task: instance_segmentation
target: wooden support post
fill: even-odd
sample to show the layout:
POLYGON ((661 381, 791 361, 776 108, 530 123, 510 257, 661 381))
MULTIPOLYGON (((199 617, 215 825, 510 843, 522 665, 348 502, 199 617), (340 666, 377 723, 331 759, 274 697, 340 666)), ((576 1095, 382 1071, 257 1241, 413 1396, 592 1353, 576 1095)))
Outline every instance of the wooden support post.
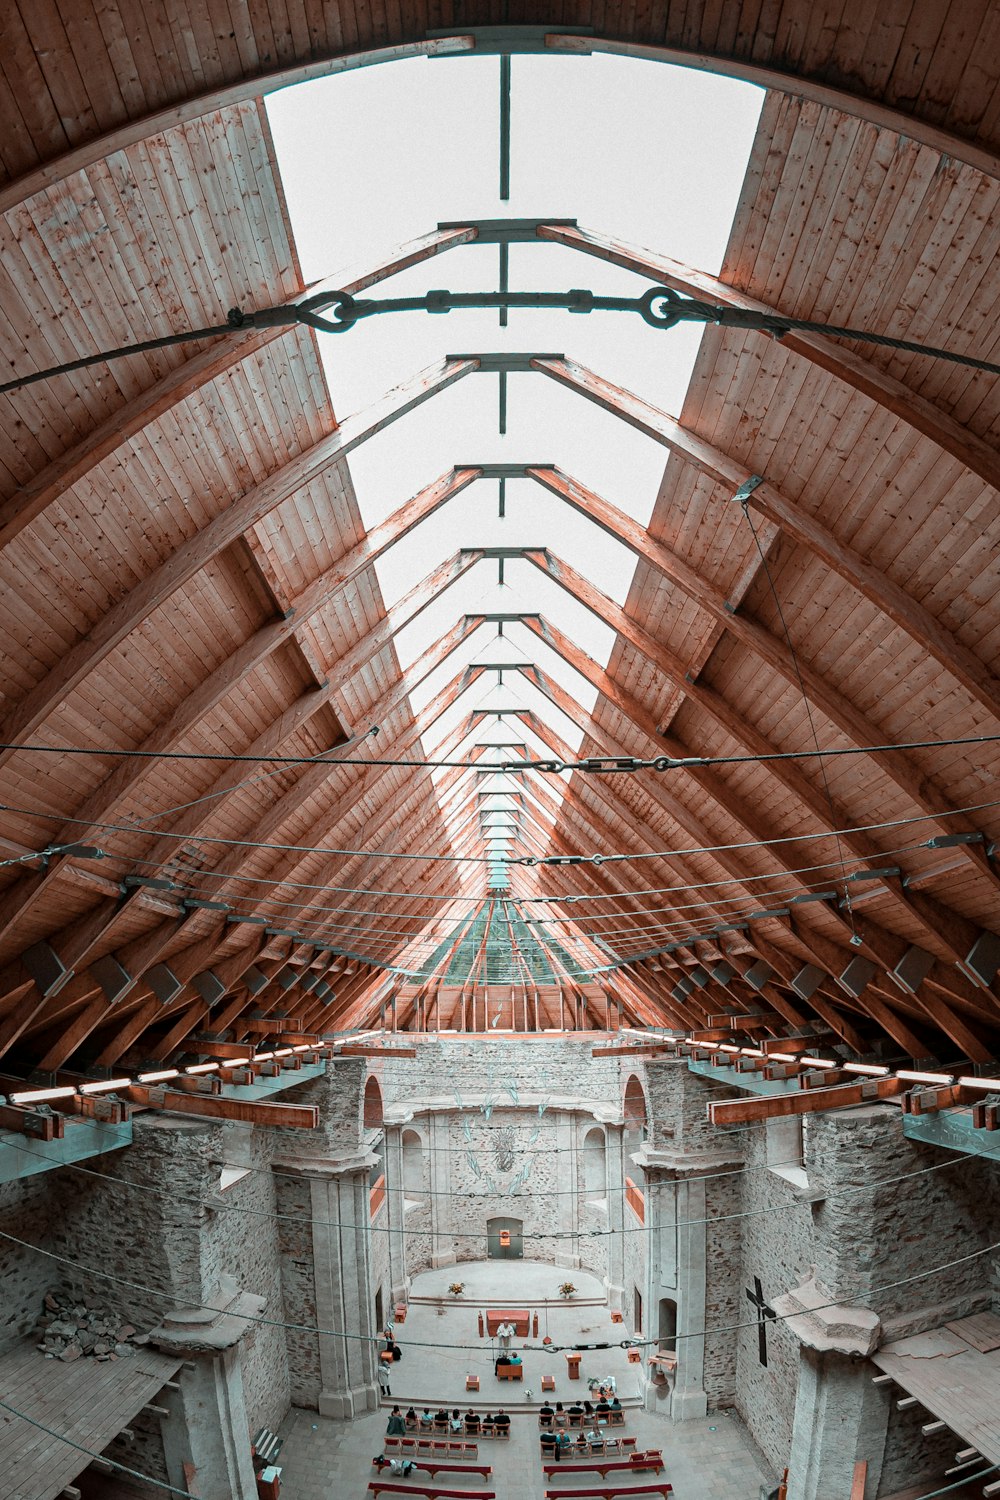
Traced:
POLYGON ((867 1460, 857 1460, 855 1464, 850 1500, 864 1500, 868 1468, 867 1460))
POLYGON ((64 1119, 58 1114, 49 1114, 27 1106, 4 1105, 0 1105, 0 1129, 20 1132, 45 1142, 64 1138, 64 1119))

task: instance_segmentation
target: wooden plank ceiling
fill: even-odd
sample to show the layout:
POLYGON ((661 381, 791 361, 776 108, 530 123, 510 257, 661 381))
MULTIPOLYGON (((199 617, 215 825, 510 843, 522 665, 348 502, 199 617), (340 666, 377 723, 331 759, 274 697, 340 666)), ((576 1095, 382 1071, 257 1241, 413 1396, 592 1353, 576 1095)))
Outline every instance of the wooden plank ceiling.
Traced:
MULTIPOLYGON (((512 866, 517 913, 611 970, 583 979, 553 948, 547 984, 532 969, 528 931, 498 902, 523 977, 521 1002, 495 993, 479 951, 464 987, 447 970, 467 913, 490 896, 484 865, 402 864, 387 885, 384 866, 350 850, 479 856, 485 847, 473 772, 451 771, 433 788, 425 768, 252 764, 254 756, 318 757, 379 725, 357 754, 421 754, 421 735, 477 678, 460 674, 414 718, 408 695, 477 625, 464 618, 404 677, 393 632, 477 558, 445 559, 387 614, 373 562, 477 472, 451 472, 366 538, 347 454, 367 433, 476 367, 469 361, 426 373, 371 414, 345 417, 325 383, 313 332, 298 326, 171 348, 95 366, 0 397, 0 710, 0 1067, 19 1075, 173 1059, 201 1031, 243 1040, 252 1014, 290 1014, 306 1032, 390 1013, 402 1027, 497 1024, 523 1029, 657 1021, 688 1030, 724 1013, 734 1035, 828 1027, 843 1053, 989 1061, 999 1050, 997 745, 938 743, 1000 734, 998 381, 962 366, 839 340, 708 330, 682 412, 662 414, 567 359, 534 370, 576 392, 583 423, 592 400, 664 443, 665 472, 647 533, 561 470, 533 476, 633 549, 638 569, 623 609, 548 549, 527 556, 617 632, 608 667, 592 662, 545 617, 528 626, 599 691, 589 716, 537 665, 528 676, 584 733, 583 754, 728 758, 729 764, 609 777, 573 772, 560 802, 543 776, 524 778, 513 853, 643 855, 641 863, 512 866), (441 964, 400 989, 385 973, 392 961, 415 970, 436 947, 441 964), (101 849, 103 859, 38 852, 69 843, 101 849), (820 746, 843 758, 759 761, 820 746), (764 476, 744 510, 731 496, 750 474, 764 476), (927 747, 858 754, 860 747, 917 743, 927 747)), ((260 95, 272 86, 335 70, 368 49, 484 46, 471 29, 495 21, 491 5, 207 5, 53 2, 7 18, 0 72, 0 360, 11 376, 295 298, 303 289, 260 95), (460 28, 458 42, 427 42, 427 30, 460 28)), ((614 242, 614 225, 539 232, 688 291, 1000 358, 996 325, 1000 87, 995 6, 847 5, 837 21, 803 0, 771 6, 511 5, 568 51, 577 27, 606 50, 715 58, 720 69, 791 87, 769 93, 720 279, 614 242)), ((568 752, 544 716, 527 713, 512 733, 568 752)), ((416 259, 475 236, 430 234, 416 259)), ((458 750, 475 713, 470 711, 440 748, 458 750)))

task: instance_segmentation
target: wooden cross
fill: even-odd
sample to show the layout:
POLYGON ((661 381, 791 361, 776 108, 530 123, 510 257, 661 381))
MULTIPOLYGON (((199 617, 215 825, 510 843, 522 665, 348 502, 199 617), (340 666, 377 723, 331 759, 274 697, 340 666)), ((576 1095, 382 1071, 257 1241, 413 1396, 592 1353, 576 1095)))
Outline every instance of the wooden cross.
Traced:
POLYGON ((746 1289, 746 1296, 757 1309, 758 1315, 759 1361, 765 1368, 768 1364, 766 1338, 766 1319, 775 1319, 777 1315, 764 1301, 760 1279, 754 1276, 754 1290, 746 1289))

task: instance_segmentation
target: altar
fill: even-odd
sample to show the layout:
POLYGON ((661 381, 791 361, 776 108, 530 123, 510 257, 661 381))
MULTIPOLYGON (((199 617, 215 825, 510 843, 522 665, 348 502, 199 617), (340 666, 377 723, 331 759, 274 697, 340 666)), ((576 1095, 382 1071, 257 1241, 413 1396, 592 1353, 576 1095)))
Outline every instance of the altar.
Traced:
POLYGON ((530 1315, 527 1309, 503 1309, 495 1310, 491 1309, 486 1312, 486 1324, 488 1337, 496 1337, 498 1325, 505 1323, 513 1324, 518 1337, 528 1337, 530 1326, 530 1315))

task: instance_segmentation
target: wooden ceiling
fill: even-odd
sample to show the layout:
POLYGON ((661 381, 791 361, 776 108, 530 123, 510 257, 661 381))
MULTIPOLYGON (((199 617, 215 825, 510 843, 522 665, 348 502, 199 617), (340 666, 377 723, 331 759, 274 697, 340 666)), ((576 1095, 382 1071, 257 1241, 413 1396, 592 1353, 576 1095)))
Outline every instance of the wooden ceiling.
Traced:
MULTIPOLYGON (((462 671, 415 717, 408 696, 480 623, 464 617, 404 676, 392 641, 399 627, 479 559, 448 557, 387 612, 374 567, 381 553, 477 476, 441 453, 440 479, 366 536, 352 484, 348 453, 368 434, 477 368, 469 359, 426 371, 371 412, 347 418, 326 386, 314 333, 295 325, 112 360, 0 397, 0 712, 0 1068, 20 1075, 172 1058, 200 1032, 242 1040, 253 1012, 290 1014, 306 1029, 365 1022, 394 991, 384 965, 429 952, 488 891, 482 864, 383 864, 355 851, 481 855, 473 771, 260 763, 260 757, 317 758, 380 726, 355 754, 422 757, 421 737, 478 676, 462 671), (102 859, 39 852, 69 844, 100 848, 102 859)), ((583 423, 594 401, 664 444, 665 473, 647 533, 561 469, 531 476, 630 546, 638 566, 624 609, 559 558, 556 539, 528 557, 617 632, 605 669, 542 616, 528 627, 599 690, 590 716, 539 665, 527 674, 585 732, 583 754, 723 758, 727 763, 629 775, 570 774, 561 803, 543 776, 524 777, 517 855, 647 855, 631 864, 514 865, 510 893, 545 934, 585 936, 575 951, 617 968, 511 1008, 514 1026, 599 1025, 621 1018, 697 1030, 723 1012, 736 1034, 827 1028, 846 1051, 988 1062, 1000 1049, 1000 882, 997 744, 940 745, 1000 733, 999 381, 961 365, 816 335, 768 336, 713 327, 706 332, 683 411, 663 414, 571 360, 540 360, 533 372, 575 391, 583 423), (759 761, 820 746, 843 758, 759 761), (764 476, 744 509, 731 498, 750 475, 764 476)), ((295 298, 304 291, 261 100, 269 88, 404 51, 497 49, 498 5, 84 3, 55 0, 8 16, 0 64, 2 367, 11 377, 295 298)), ((690 57, 770 86, 721 277, 616 242, 612 225, 538 232, 696 295, 930 343, 996 361, 1000 14, 993 5, 589 5, 508 6, 508 21, 552 30, 505 33, 510 46, 690 57)), ((442 1025, 476 1013, 438 980, 405 986, 405 1025, 442 1025)), ((429 231, 373 277, 476 237, 429 231)), ((526 714, 510 735, 568 752, 542 715, 526 714)), ((466 718, 439 748, 462 749, 466 718)))

